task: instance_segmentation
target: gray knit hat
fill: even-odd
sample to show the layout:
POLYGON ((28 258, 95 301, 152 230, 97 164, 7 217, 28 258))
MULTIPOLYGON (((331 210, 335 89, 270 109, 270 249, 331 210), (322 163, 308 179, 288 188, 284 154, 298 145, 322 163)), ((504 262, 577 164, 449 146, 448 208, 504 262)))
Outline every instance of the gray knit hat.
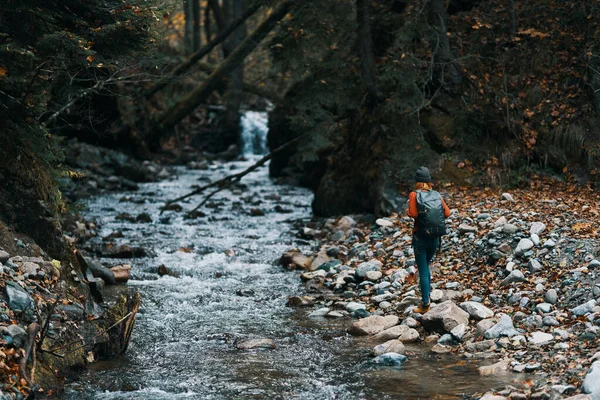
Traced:
POLYGON ((431 176, 429 171, 427 167, 421 166, 423 167, 420 167, 416 170, 415 179, 418 182, 431 182, 431 176))

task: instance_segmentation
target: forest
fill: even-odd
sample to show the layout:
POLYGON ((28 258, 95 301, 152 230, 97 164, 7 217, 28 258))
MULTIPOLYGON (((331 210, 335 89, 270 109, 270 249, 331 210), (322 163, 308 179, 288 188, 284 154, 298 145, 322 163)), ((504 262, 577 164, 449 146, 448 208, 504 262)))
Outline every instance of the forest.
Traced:
POLYGON ((600 179, 600 0, 167 0, 4 0, 0 8, 0 399, 49 398, 373 398, 592 399, 600 396, 600 304, 598 203, 600 179), (419 234, 409 207, 418 167, 427 167, 427 178, 448 206, 444 231, 424 269, 414 237, 419 234))

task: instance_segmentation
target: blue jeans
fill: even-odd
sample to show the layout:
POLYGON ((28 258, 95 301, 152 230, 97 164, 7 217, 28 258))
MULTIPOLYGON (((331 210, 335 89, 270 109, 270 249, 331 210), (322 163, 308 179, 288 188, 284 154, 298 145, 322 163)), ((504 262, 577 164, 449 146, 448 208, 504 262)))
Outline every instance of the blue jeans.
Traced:
POLYGON ((420 278, 420 285, 423 304, 429 304, 430 300, 431 284, 431 275, 429 266, 439 245, 439 238, 435 238, 433 239, 420 237, 416 235, 413 235, 413 246, 416 263, 417 264, 420 278))

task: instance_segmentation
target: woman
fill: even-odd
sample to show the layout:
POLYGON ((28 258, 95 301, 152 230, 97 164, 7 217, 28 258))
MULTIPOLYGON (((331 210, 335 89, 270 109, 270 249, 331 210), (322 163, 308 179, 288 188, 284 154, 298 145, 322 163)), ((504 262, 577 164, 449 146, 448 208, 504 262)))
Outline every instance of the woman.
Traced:
POLYGON ((431 178, 429 171, 425 166, 417 169, 415 177, 416 181, 415 191, 410 193, 409 200, 408 215, 415 219, 413 231, 413 247, 420 278, 420 285, 422 297, 421 305, 412 311, 421 314, 428 312, 430 308, 431 275, 429 265, 440 243, 439 237, 445 234, 445 224, 444 219, 450 217, 450 211, 440 194, 432 189, 431 178))

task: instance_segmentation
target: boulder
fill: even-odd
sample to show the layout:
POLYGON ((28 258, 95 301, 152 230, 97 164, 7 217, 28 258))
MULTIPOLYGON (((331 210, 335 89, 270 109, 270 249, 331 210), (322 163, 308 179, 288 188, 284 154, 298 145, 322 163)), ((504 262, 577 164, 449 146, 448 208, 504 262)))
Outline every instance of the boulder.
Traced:
POLYGON ((397 325, 399 321, 398 317, 393 315, 387 316, 382 316, 374 315, 362 319, 353 323, 349 329, 349 333, 359 336, 370 335, 374 335, 391 327, 397 325))
POLYGON ((382 344, 375 346, 373 350, 374 354, 377 356, 387 353, 394 352, 392 353, 404 354, 405 350, 404 344, 400 340, 394 339, 386 342, 382 344))
POLYGON ((482 304, 472 301, 468 301, 460 304, 460 308, 467 312, 472 319, 477 320, 481 320, 493 317, 494 313, 493 311, 482 304))
POLYGON ((416 330, 405 325, 397 325, 382 331, 376 334, 374 338, 378 340, 387 340, 396 339, 404 343, 409 343, 418 340, 419 334, 416 330))
POLYGON ((457 306, 451 301, 446 301, 434 307, 430 311, 424 314, 421 320, 421 324, 426 330, 433 331, 440 333, 448 333, 457 326, 461 324, 468 325, 469 321, 469 314, 457 306))

